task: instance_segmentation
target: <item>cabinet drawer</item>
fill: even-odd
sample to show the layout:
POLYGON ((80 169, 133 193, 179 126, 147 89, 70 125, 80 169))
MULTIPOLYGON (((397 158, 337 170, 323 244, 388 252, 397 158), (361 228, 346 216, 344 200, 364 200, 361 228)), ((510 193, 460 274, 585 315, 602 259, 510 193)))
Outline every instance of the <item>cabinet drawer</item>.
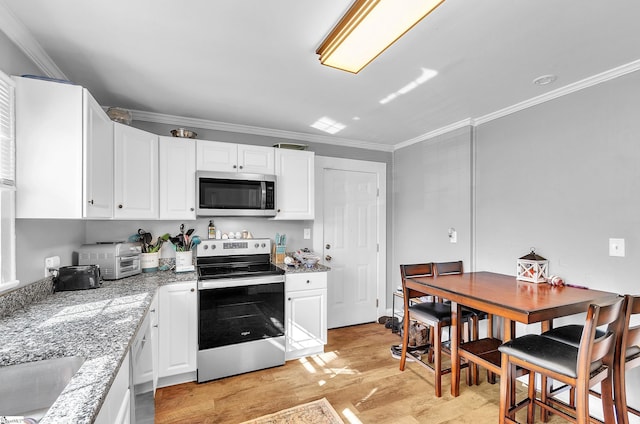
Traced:
POLYGON ((287 291, 307 290, 314 289, 322 289, 327 287, 327 281, 326 272, 314 272, 310 273, 290 274, 286 276, 285 289, 287 291))

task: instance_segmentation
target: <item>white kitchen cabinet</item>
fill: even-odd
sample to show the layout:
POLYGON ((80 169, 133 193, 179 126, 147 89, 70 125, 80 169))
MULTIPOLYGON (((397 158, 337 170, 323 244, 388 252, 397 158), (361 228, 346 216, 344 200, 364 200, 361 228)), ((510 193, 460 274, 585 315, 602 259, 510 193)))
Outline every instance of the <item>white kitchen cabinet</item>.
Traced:
POLYGON ((154 396, 158 385, 159 369, 158 359, 159 351, 159 300, 158 302, 159 295, 157 292, 154 296, 149 309, 151 332, 152 365, 153 375, 153 384, 154 396))
POLYGON ((286 341, 286 360, 294 359, 324 352, 324 346, 327 342, 327 277, 326 272, 313 272, 311 273, 291 273, 286 275, 285 288, 285 297, 286 301, 285 312, 286 327, 285 331, 286 341))
POLYGON ((165 220, 196 220, 195 178, 196 162, 196 144, 194 140, 182 138, 161 136, 159 140, 159 161, 160 219, 165 220))
POLYGON ((159 288, 159 367, 159 387, 183 383, 196 380, 197 334, 197 281, 168 284, 159 288))
POLYGON ((118 219, 155 219, 159 217, 158 211, 159 205, 158 199, 159 195, 158 174, 158 136, 154 134, 122 124, 114 123, 114 150, 115 154, 114 195, 114 217, 118 219))
POLYGON ((275 149, 271 147, 249 145, 202 140, 197 140, 197 171, 239 172, 244 173, 274 174, 274 161, 275 149))
POLYGON ((130 356, 128 352, 114 380, 108 393, 94 422, 96 424, 130 424, 132 412, 131 409, 130 381, 130 356))
POLYGON ((21 77, 14 77, 16 84, 16 177, 17 186, 16 205, 16 218, 56 218, 67 219, 94 218, 113 218, 113 163, 114 159, 113 142, 113 123, 88 91, 81 86, 21 77))
POLYGON ((287 220, 313 220, 315 215, 314 204, 314 152, 277 148, 275 152, 275 161, 277 181, 277 213, 274 219, 287 220))

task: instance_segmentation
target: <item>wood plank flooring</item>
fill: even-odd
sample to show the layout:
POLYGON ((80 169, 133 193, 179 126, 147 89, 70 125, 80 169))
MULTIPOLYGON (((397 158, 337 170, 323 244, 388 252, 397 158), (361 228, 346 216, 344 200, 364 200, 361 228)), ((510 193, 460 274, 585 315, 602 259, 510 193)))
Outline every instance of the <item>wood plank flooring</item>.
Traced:
MULTIPOLYGON (((199 384, 190 383, 159 389, 156 395, 156 424, 181 423, 201 423, 234 424, 321 398, 326 397, 347 424, 387 424, 494 423, 498 421, 499 384, 491 385, 486 382, 486 372, 481 371, 481 385, 470 387, 462 383, 460 397, 452 398, 450 394, 450 375, 443 376, 443 397, 434 397, 433 373, 416 364, 408 363, 404 372, 399 371, 399 361, 390 356, 390 345, 400 343, 399 337, 381 324, 373 323, 330 330, 324 354, 288 362, 283 366, 199 384)), ((550 423, 566 422, 555 416, 550 423)), ((520 421, 526 420, 518 414, 520 421)))

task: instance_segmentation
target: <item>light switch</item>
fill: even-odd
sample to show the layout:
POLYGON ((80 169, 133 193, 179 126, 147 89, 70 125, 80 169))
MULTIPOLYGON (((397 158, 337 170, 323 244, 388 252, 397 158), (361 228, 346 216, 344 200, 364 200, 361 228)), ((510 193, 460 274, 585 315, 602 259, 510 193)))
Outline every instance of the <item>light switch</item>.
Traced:
POLYGON ((303 239, 310 239, 311 237, 310 228, 304 228, 303 237, 303 239))
POLYGON ((610 238, 609 241, 609 256, 613 256, 624 257, 625 255, 625 239, 617 238, 610 238))

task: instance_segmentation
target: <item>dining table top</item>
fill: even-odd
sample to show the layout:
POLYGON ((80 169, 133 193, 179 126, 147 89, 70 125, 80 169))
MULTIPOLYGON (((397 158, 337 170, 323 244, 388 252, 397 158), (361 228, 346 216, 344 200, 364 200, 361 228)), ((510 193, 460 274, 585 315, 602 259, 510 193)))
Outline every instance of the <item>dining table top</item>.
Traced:
POLYGON ((407 279, 407 289, 442 297, 466 306, 490 312, 496 315, 526 324, 533 323, 578 313, 585 312, 591 303, 605 303, 615 300, 619 294, 604 291, 567 286, 553 286, 547 283, 536 283, 517 280, 516 277, 492 272, 472 272, 462 274, 431 277, 413 277, 407 279))

